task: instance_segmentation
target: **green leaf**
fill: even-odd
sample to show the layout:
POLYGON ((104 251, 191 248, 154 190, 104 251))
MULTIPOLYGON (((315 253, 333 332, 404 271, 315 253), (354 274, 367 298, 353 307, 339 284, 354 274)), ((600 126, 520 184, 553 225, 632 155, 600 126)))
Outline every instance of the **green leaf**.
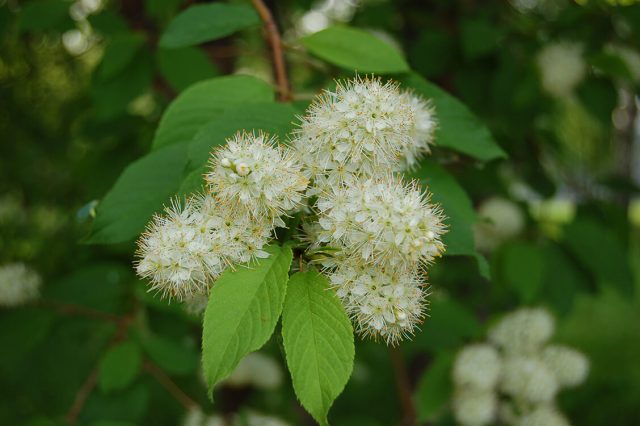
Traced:
POLYGON ((260 348, 272 334, 281 312, 285 296, 289 269, 292 259, 292 250, 288 247, 271 246, 266 249, 271 256, 246 266, 238 266, 234 269, 228 268, 220 277, 212 288, 207 308, 204 315, 202 361, 205 378, 211 392, 213 386, 229 375, 245 355, 260 348))
POLYGON ((613 53, 599 52, 589 57, 588 62, 595 68, 603 73, 615 78, 619 78, 632 81, 633 77, 622 57, 617 54, 613 53))
POLYGON ((466 58, 470 59, 474 59, 497 50, 498 46, 498 42, 501 36, 501 32, 498 26, 494 25, 487 21, 482 19, 467 19, 462 22, 461 27, 461 38, 463 51, 466 58))
POLYGON ((544 258, 540 249, 536 246, 530 243, 524 242, 513 242, 503 246, 500 260, 502 277, 510 288, 514 290, 522 303, 530 303, 534 301, 543 283, 544 266, 544 258))
POLYGON ((578 218, 566 228, 564 242, 572 253, 581 263, 584 268, 592 274, 600 287, 612 286, 625 295, 633 295, 634 287, 631 272, 624 247, 611 231, 595 220, 586 218, 578 218))
POLYGON ((368 32, 358 29, 340 25, 331 27, 300 39, 302 43, 312 54, 330 63, 349 70, 364 73, 370 72, 380 74, 397 73, 409 71, 409 67, 402 55, 395 48, 368 32))
POLYGON ((177 144, 151 153, 128 166, 98 206, 97 214, 87 243, 117 243, 130 240, 142 232, 147 222, 177 191, 180 185, 186 161, 186 144, 177 144))
POLYGON ((190 172, 183 180, 177 194, 178 197, 184 199, 188 198, 191 194, 198 193, 202 192, 205 184, 204 179, 204 175, 207 169, 206 166, 201 166, 190 172))
POLYGON ((73 27, 73 22, 69 15, 70 2, 62 0, 37 0, 26 3, 20 12, 19 19, 19 26, 21 30, 30 31, 37 31, 62 30, 73 27))
POLYGON ((425 80, 417 74, 413 73, 403 79, 404 85, 414 88, 417 93, 432 100, 435 107, 438 121, 438 129, 436 133, 436 145, 449 148, 466 154, 483 161, 487 161, 499 158, 506 158, 506 154, 496 143, 488 129, 469 110, 464 104, 435 85, 425 80))
POLYGON ((195 45, 224 37, 244 28, 254 25, 259 22, 259 17, 251 6, 240 4, 211 3, 213 4, 194 5, 185 10, 172 20, 160 40, 160 47, 175 48, 195 45))
POLYGON ((229 108, 252 103, 273 101, 274 95, 272 88, 266 83, 250 76, 225 76, 203 81, 192 85, 178 96, 165 111, 154 137, 153 149, 157 149, 166 145, 190 141, 202 125, 210 121, 229 108))
POLYGON ((297 111, 290 104, 274 103, 255 103, 228 109, 217 118, 209 122, 200 129, 191 142, 189 148, 189 158, 191 168, 206 165, 213 147, 223 145, 226 138, 230 137, 238 131, 244 130, 249 131, 264 131, 272 135, 277 135, 282 142, 292 128, 297 111))
POLYGON ((453 391, 453 385, 451 379, 451 370, 453 365, 454 357, 451 352, 442 352, 437 354, 431 365, 429 365, 427 370, 418 383, 416 397, 419 421, 423 422, 435 420, 445 409, 453 391))
POLYGON ((289 281, 282 317, 282 333, 288 368, 291 373, 294 389, 303 406, 320 425, 326 425, 328 412, 333 402, 342 391, 351 374, 355 352, 353 338, 353 329, 344 308, 333 291, 329 289, 327 279, 315 271, 295 273, 289 281))
POLYGON ((190 47, 179 49, 159 49, 157 52, 157 58, 159 70, 162 75, 175 91, 179 92, 196 82, 210 78, 220 74, 204 52, 198 48, 190 47))
POLYGON ((132 341, 126 341, 110 349, 101 360, 99 368, 98 385, 103 392, 109 392, 126 388, 130 385, 139 373, 141 362, 141 354, 140 349, 136 343, 132 341))
POLYGON ((113 37, 107 46, 98 72, 100 78, 106 80, 122 72, 132 61, 145 42, 144 38, 141 34, 129 33, 125 33, 113 37))
POLYGON ((448 226, 448 231, 444 236, 443 240, 446 245, 445 255, 470 255, 475 256, 474 238, 472 226, 477 219, 470 198, 462 187, 443 167, 431 160, 422 160, 419 168, 408 175, 416 178, 429 189, 432 194, 432 202, 440 204, 447 218, 445 222, 448 226))
POLYGON ((415 345, 423 349, 434 350, 438 350, 450 348, 454 348, 460 345, 467 339, 477 336, 481 330, 481 326, 472 311, 452 299, 447 298, 432 300, 429 315, 422 327, 422 332, 417 334, 414 340, 415 345))
POLYGON ((196 348, 166 337, 157 335, 149 335, 141 338, 140 342, 144 350, 149 356, 160 368, 169 373, 175 375, 188 375, 193 373, 197 369, 199 355, 196 348))
POLYGON ((585 287, 584 283, 589 281, 588 280, 569 257, 559 246, 549 243, 544 248, 543 254, 545 266, 543 284, 541 294, 543 300, 547 302, 561 315, 568 314, 572 309, 575 299, 585 287))

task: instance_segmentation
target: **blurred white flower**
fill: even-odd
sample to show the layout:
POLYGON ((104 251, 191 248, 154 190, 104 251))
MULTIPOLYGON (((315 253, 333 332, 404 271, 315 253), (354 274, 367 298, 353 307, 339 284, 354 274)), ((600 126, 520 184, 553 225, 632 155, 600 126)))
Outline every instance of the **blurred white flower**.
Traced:
POLYGON ((531 356, 513 356, 505 359, 503 372, 500 384, 500 389, 507 394, 516 398, 522 398, 527 401, 534 404, 538 403, 549 402, 554 398, 558 390, 558 383, 553 373, 542 360, 531 356))
POLYGON ((584 354, 572 348, 559 345, 550 345, 543 350, 542 355, 543 362, 548 366, 555 376, 560 386, 573 387, 579 385, 585 381, 589 371, 589 360, 584 354))
POLYGON ((474 229, 476 250, 483 252, 491 252, 508 239, 512 238, 519 234, 524 228, 525 224, 525 218, 520 208, 517 204, 510 200, 498 197, 493 197, 483 202, 478 209, 478 219, 474 229))
POLYGON ((523 415, 516 424, 518 426, 570 426, 569 421, 556 409, 547 405, 540 405, 532 410, 532 411, 523 415))
POLYGON ((23 263, 14 263, 10 264, 6 264, 0 267, 0 306, 5 307, 12 307, 22 305, 38 298, 41 284, 41 278, 38 273, 23 263))
POLYGON ((259 389, 266 390, 273 390, 278 388, 282 383, 283 377, 282 370, 279 364, 272 358, 259 352, 253 352, 244 357, 239 363, 236 368, 231 374, 223 383, 228 386, 235 387, 253 386, 259 389))
POLYGON ((509 354, 533 354, 539 352, 552 335, 555 328, 554 320, 550 313, 545 309, 541 308, 522 308, 507 314, 503 317, 489 330, 488 335, 489 340, 509 354))
POLYGON ((537 55, 537 61, 541 74, 542 87, 551 95, 560 98, 571 95, 575 87, 583 80, 586 75, 587 69, 586 63, 583 57, 583 46, 577 43, 563 42, 546 45, 537 55))
POLYGON ((463 388, 455 393, 453 397, 453 411, 456 421, 463 426, 483 426, 489 424, 495 420, 497 409, 497 398, 495 393, 491 391, 479 390, 468 388, 463 388))
POLYGON ((502 363, 499 353, 493 346, 486 344, 473 344, 465 347, 457 354, 453 369, 453 378, 456 385, 462 387, 466 386, 481 390, 492 390, 496 385, 500 377, 502 367, 502 363))

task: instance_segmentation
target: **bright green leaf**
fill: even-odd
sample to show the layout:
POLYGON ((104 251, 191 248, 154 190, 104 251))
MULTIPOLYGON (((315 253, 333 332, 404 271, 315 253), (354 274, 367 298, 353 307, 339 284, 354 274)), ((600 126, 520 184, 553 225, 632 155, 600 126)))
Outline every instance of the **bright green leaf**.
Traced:
POLYGON ((291 373, 294 389, 303 406, 322 425, 326 425, 328 412, 335 399, 342 391, 350 376, 353 367, 354 353, 353 330, 349 319, 342 305, 333 291, 329 289, 327 279, 315 271, 297 272, 289 281, 282 319, 282 332, 288 367, 291 373))
POLYGON ((403 79, 404 85, 412 88, 419 94, 431 100, 435 106, 438 123, 435 139, 436 146, 446 147, 471 156, 483 161, 487 161, 499 158, 506 158, 506 154, 496 143, 488 129, 469 110, 464 104, 435 85, 412 73, 407 78, 403 79))
POLYGON ((130 240, 142 232, 146 224, 153 214, 161 209, 177 191, 180 185, 186 161, 186 145, 181 143, 153 152, 128 166, 102 201, 97 208, 97 215, 93 225, 92 231, 88 239, 88 243, 116 243, 130 240))
POLYGON ((384 74, 405 72, 409 71, 409 67, 402 55, 392 46, 368 32, 358 29, 345 26, 334 26, 302 38, 301 42, 311 53, 328 62, 343 68, 361 73, 371 73, 384 74))
POLYGON ((141 361, 141 354, 140 349, 136 343, 132 341, 126 341, 115 346, 108 351, 100 362, 98 381, 98 385, 103 392, 109 392, 126 388, 131 384, 136 377, 140 369, 141 361))
POLYGON ((166 81, 178 92, 199 81, 213 77, 219 74, 213 64, 202 50, 192 47, 178 49, 159 49, 157 52, 157 58, 159 70, 166 81))
POLYGON ((150 358, 154 362, 162 369, 170 374, 179 375, 188 375, 193 373, 197 369, 199 355, 196 347, 183 344, 183 343, 167 337, 157 335, 143 336, 140 341, 143 348, 150 358))
POLYGON ((453 364, 454 358, 453 354, 449 352, 442 352, 437 354, 435 358, 419 381, 417 386, 416 399, 419 419, 423 422, 436 419, 444 410, 451 397, 453 389, 451 378, 451 369, 453 364))
POLYGON ((244 130, 249 131, 264 131, 270 134, 279 136, 279 141, 284 142, 286 136, 293 127, 296 111, 290 104, 274 103, 255 103, 228 109, 217 118, 204 125, 198 132, 191 143, 189 149, 190 167, 198 167, 207 163, 212 148, 224 144, 226 139, 238 131, 244 130))
POLYGON ((432 202, 440 204, 444 213, 447 218, 445 222, 448 226, 448 231, 444 236, 443 240, 446 245, 445 255, 470 255, 475 256, 474 238, 472 226, 477 219, 469 196, 454 178, 441 166, 430 160, 423 160, 420 164, 420 168, 410 173, 410 176, 419 179, 421 183, 425 185, 432 194, 432 202))
POLYGON ((160 40, 160 47, 175 48, 195 45, 227 36, 237 31, 259 23, 259 17, 250 5, 238 4, 211 3, 194 5, 185 10, 172 20, 160 40))
POLYGON ((228 268, 218 279, 212 289, 204 318, 202 345, 202 362, 205 377, 210 389, 216 384, 230 374, 245 355, 260 348, 272 334, 281 312, 285 296, 288 274, 292 259, 292 250, 287 247, 273 246, 266 248, 270 255, 267 259, 261 259, 247 266, 238 266, 234 269, 228 268))
POLYGON ((268 84, 253 77, 245 76, 225 76, 211 79, 194 84, 179 95, 166 110, 160 122, 153 141, 153 149, 157 149, 166 145, 190 141, 201 126, 215 118, 229 108, 252 103, 273 101, 274 97, 273 90, 268 84))

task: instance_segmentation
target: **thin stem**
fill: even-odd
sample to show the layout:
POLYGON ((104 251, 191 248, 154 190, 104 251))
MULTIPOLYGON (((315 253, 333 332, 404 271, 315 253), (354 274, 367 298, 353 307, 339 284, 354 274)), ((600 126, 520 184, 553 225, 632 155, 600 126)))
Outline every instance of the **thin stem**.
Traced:
POLYGON ((85 381, 77 393, 73 403, 67 414, 67 422, 71 425, 76 424, 78 417, 88 398, 97 384, 99 370, 96 366, 87 377, 85 381))
POLYGON ((263 0, 251 0, 254 6, 264 24, 267 38, 271 48, 273 65, 277 85, 279 94, 278 94, 280 102, 285 102, 290 101, 292 97, 286 70, 280 34, 272 14, 268 7, 265 4, 263 0))
POLYGON ((35 306, 54 310, 58 313, 75 316, 84 316, 84 317, 106 321, 120 323, 126 319, 117 315, 88 308, 81 306, 46 300, 39 301, 35 306))
POLYGON ((403 412, 403 420, 402 424, 406 426, 417 426, 417 417, 412 395, 411 387, 404 360, 403 356, 399 348, 393 347, 389 349, 390 357, 394 372, 395 381, 403 412))
POLYGON ((199 405, 175 384, 159 367, 147 360, 145 360, 143 364, 143 369, 156 379, 186 410, 190 410, 199 407, 199 405))

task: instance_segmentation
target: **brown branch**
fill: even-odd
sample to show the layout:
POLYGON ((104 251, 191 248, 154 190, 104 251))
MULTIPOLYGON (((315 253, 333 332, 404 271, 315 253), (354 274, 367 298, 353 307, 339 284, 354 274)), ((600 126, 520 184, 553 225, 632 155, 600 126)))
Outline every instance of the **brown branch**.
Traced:
POLYGON ((417 417, 412 395, 411 387, 403 356, 399 348, 395 347, 391 347, 389 350, 390 357, 394 372, 394 376, 398 393, 402 407, 403 413, 403 419, 402 424, 406 426, 417 426, 417 417))
POLYGON ((199 405, 175 384, 161 369, 151 362, 146 359, 143 364, 143 369, 156 379, 186 410, 197 408, 199 405))
POLYGON ((68 304, 49 300, 42 300, 37 302, 35 306, 38 307, 50 309, 62 314, 76 316, 83 316, 89 318, 118 323, 125 321, 126 317, 123 317, 110 313, 92 309, 77 305, 68 304))
POLYGON ((71 425, 76 424, 79 415, 87 400, 97 383, 99 371, 98 367, 95 367, 88 376, 76 395, 74 401, 67 414, 67 422, 71 425))
POLYGON ((266 36, 271 48, 274 72, 279 94, 278 94, 280 102, 286 102, 291 100, 291 93, 284 58, 280 34, 271 12, 265 4, 263 0, 251 0, 265 26, 266 36))

